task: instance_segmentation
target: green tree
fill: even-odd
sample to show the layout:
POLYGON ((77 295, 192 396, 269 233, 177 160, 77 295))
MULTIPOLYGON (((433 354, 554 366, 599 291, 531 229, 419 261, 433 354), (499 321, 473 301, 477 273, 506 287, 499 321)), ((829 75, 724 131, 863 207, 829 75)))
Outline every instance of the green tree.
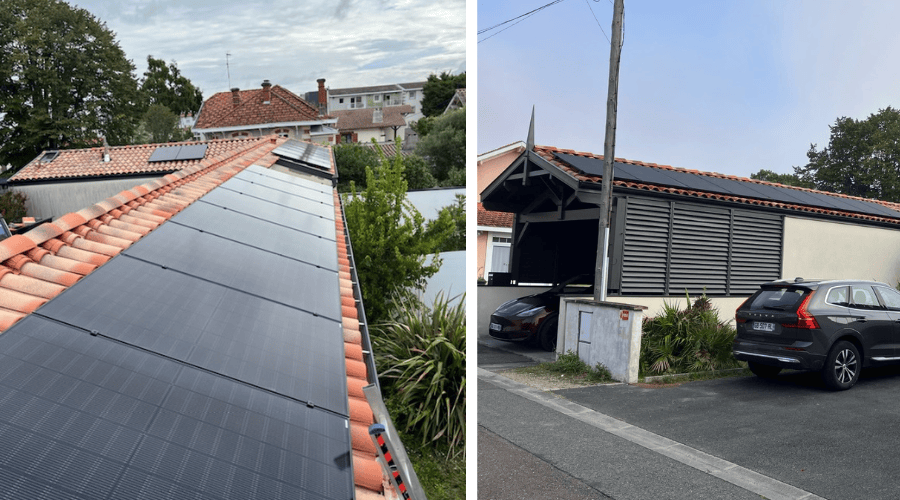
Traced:
POLYGON ((189 79, 182 75, 175 62, 168 65, 161 59, 155 59, 151 54, 147 58, 148 67, 141 82, 141 91, 148 105, 159 104, 166 106, 173 114, 178 115, 183 112, 198 112, 203 102, 202 93, 189 79))
MULTIPOLYGON (((447 180, 453 170, 465 170, 466 134, 466 113, 465 108, 451 111, 435 119, 430 132, 425 137, 421 137, 416 146, 416 153, 428 159, 433 166, 433 174, 439 182, 447 180)), ((463 176, 463 181, 461 185, 465 185, 463 176)))
POLYGON ((177 116, 165 106, 160 104, 154 104, 149 106, 148 110, 144 115, 133 142, 137 144, 148 143, 161 143, 173 141, 181 141, 189 139, 192 137, 190 130, 186 130, 179 127, 179 117, 177 116))
POLYGON ((444 207, 439 211, 438 218, 429 222, 427 231, 431 232, 433 227, 436 230, 442 230, 445 225, 449 223, 452 227, 451 233, 444 235, 442 239, 438 240, 436 251, 441 252, 447 252, 465 250, 466 246, 465 226, 466 226, 465 202, 466 198, 464 194, 457 194, 455 203, 444 207))
POLYGON ((337 145, 333 149, 337 170, 339 178, 338 187, 339 192, 348 192, 352 182, 362 190, 366 185, 366 167, 376 168, 380 161, 378 153, 373 149, 357 143, 342 143, 337 145))
POLYGON ((439 115, 443 113, 450 102, 457 88, 466 88, 466 74, 453 75, 448 72, 442 72, 439 76, 434 74, 429 75, 426 83, 423 88, 422 111, 426 117, 439 115))
POLYGON ((438 183, 432 174, 430 165, 423 157, 416 155, 409 155, 404 160, 405 167, 404 174, 408 184, 408 189, 424 189, 437 187, 438 183))
POLYGON ((10 163, 16 167, 21 167, 45 149, 73 148, 97 145, 104 136, 111 145, 126 144, 133 135, 140 113, 138 87, 132 63, 126 58, 112 31, 87 11, 56 0, 4 0, 0 13, 0 145, 0 164, 10 163))
POLYGON ((797 174, 780 174, 766 169, 762 169, 756 173, 751 174, 749 178, 758 180, 792 186, 810 188, 814 188, 814 185, 801 179, 797 174))
POLYGON ((399 154, 389 161, 379 150, 380 160, 374 168, 366 166, 366 188, 357 194, 355 182, 351 182, 351 193, 345 205, 345 211, 367 316, 370 323, 377 323, 388 318, 389 296, 393 289, 423 289, 428 278, 438 271, 441 262, 436 252, 437 246, 454 230, 448 218, 426 227, 424 218, 406 199, 407 183, 404 177, 403 157, 399 154), (435 254, 429 259, 425 259, 427 254, 435 254))
POLYGON ((830 128, 831 134, 828 146, 819 151, 814 143, 806 154, 809 161, 804 167, 794 167, 795 173, 802 181, 811 184, 817 189, 854 196, 894 202, 900 202, 900 111, 887 107, 863 120, 857 120, 845 117, 838 118, 830 128))

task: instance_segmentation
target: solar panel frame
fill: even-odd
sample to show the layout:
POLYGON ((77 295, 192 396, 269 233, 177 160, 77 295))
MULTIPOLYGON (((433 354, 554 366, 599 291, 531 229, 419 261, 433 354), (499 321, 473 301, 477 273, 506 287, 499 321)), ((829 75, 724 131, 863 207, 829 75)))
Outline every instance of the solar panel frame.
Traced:
POLYGON ((272 202, 279 205, 333 220, 335 216, 335 211, 332 198, 331 203, 327 203, 305 196, 293 189, 289 191, 288 185, 281 189, 269 187, 258 183, 251 183, 239 178, 233 177, 221 185, 219 189, 228 189, 249 196, 272 202))
POLYGON ((242 175, 243 172, 233 177, 240 180, 283 191, 333 207, 334 203, 334 198, 332 190, 324 191, 318 189, 312 185, 320 186, 320 184, 310 181, 303 184, 290 183, 286 183, 282 180, 274 177, 251 174, 242 175))
POLYGON ((310 143, 301 142, 296 140, 291 139, 272 151, 279 156, 298 161, 307 165, 328 171, 331 167, 329 149, 310 143))

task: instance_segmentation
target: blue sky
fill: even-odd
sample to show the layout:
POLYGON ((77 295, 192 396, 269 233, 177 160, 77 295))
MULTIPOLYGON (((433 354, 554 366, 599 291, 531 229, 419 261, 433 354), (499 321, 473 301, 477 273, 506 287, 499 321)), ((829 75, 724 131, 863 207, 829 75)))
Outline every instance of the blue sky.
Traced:
POLYGON ((265 78, 298 94, 317 89, 317 78, 325 78, 327 87, 338 88, 422 81, 430 74, 445 71, 457 73, 465 70, 465 0, 449 0, 436 4, 428 0, 272 0, 256 1, 234 0, 137 0, 125 2, 102 0, 67 0, 91 12, 111 29, 140 77, 146 69, 147 54, 170 62, 175 61, 182 73, 203 91, 204 98, 229 89, 225 52, 230 52, 231 85, 242 89, 257 88, 265 78))
MULTIPOLYGON (((862 119, 884 107, 900 105, 900 32, 892 26, 900 13, 899 2, 775 1, 625 1, 624 43, 620 71, 616 157, 743 176, 765 169, 790 174, 793 166, 804 165, 811 142, 825 147, 836 118, 845 116, 862 119)), ((603 154, 609 55, 609 36, 613 9, 611 0, 565 0, 478 44, 478 154, 526 138, 531 110, 536 107, 535 143, 603 154)), ((478 1, 478 29, 484 29, 544 5, 550 0, 478 1)), ((480 41, 495 31, 477 37, 480 41)))

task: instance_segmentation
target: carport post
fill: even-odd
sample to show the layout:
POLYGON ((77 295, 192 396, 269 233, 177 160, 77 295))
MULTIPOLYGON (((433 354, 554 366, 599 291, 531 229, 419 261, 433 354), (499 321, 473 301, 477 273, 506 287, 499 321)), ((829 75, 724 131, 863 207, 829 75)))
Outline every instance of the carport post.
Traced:
POLYGON ((607 114, 604 149, 604 163, 601 188, 601 198, 599 228, 599 236, 594 285, 594 301, 605 301, 608 281, 608 264, 609 228, 611 212, 612 187, 617 109, 617 97, 619 66, 622 43, 622 22, 624 14, 624 0, 615 0, 610 51, 607 114))

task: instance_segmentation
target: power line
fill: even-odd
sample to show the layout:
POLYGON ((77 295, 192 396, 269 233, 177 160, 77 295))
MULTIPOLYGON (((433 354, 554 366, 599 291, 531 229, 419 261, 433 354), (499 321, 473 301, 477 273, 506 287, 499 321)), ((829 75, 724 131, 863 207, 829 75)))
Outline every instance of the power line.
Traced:
MULTIPOLYGON (((591 12, 598 26, 601 30, 601 31, 609 42, 611 43, 611 42, 609 38, 606 34, 599 22, 595 14, 587 1, 588 0, 585 0, 586 4, 591 12)), ((596 2, 599 0, 593 0, 596 2)))
POLYGON ((555 0, 547 4, 531 11, 503 22, 497 24, 491 27, 478 31, 477 35, 483 34, 498 27, 508 23, 524 17, 529 16, 545 8, 558 3, 562 2, 564 0, 555 0))

